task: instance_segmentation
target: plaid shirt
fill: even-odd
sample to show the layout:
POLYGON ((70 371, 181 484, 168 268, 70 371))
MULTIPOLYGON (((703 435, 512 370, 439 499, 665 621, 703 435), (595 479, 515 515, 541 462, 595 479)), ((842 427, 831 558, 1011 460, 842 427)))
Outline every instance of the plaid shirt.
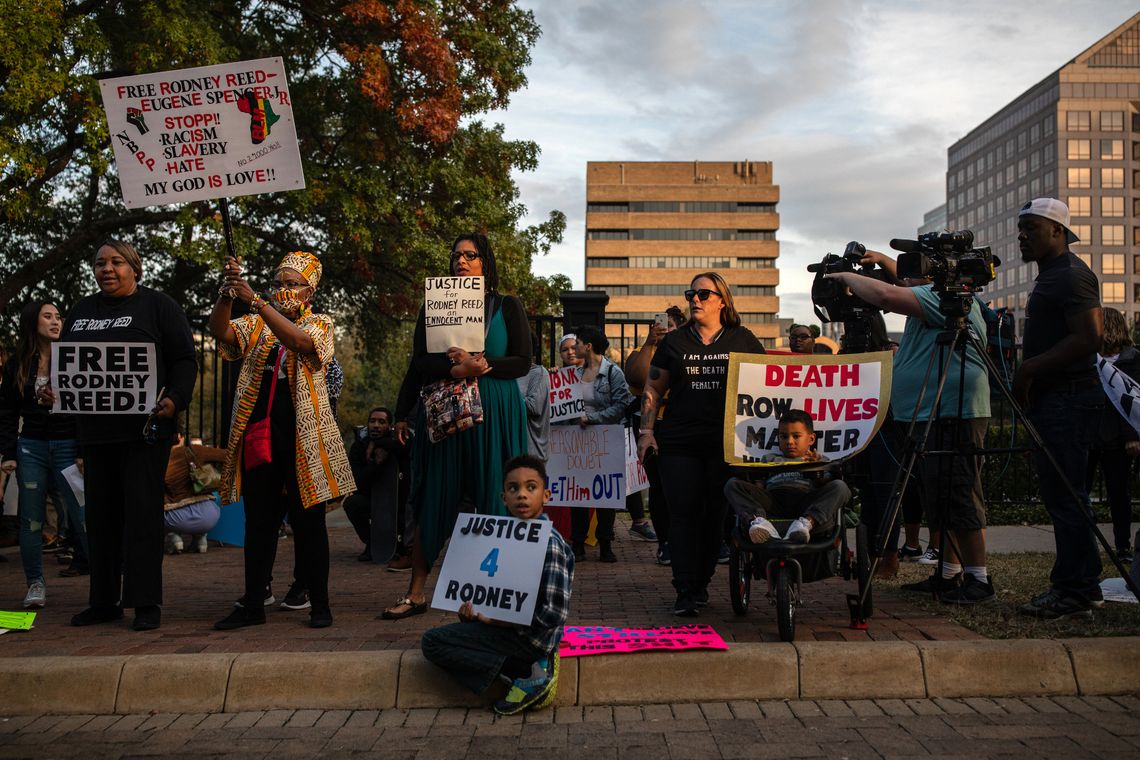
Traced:
MULTIPOLYGON (((573 553, 556 529, 552 527, 532 623, 529 627, 519 625, 515 631, 537 649, 549 653, 555 652, 561 639, 564 625, 568 617, 574 566, 573 553)), ((549 519, 545 514, 536 519, 549 519)))

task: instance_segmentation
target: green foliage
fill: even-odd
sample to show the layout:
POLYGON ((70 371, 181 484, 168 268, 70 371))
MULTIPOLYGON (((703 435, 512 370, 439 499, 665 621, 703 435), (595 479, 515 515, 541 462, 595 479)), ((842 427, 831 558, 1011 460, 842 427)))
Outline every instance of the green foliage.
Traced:
POLYGON ((108 235, 128 239, 142 251, 148 267, 143 281, 177 295, 189 314, 205 313, 213 301, 223 249, 220 218, 211 203, 129 210, 122 205, 98 89, 98 79, 280 55, 288 72, 307 187, 304 191, 237 198, 231 202, 236 245, 255 284, 264 282, 284 251, 302 248, 319 253, 325 268, 317 306, 333 312, 363 354, 379 353, 397 326, 415 316, 425 276, 446 272, 450 241, 461 232, 483 231, 493 239, 505 291, 519 294, 532 312, 552 310, 568 279, 534 277, 530 261, 562 238, 566 218, 555 210, 545 223, 522 229, 525 210, 510 173, 535 169, 539 150, 533 142, 506 140, 501 126, 484 124, 477 115, 503 105, 526 81, 524 71, 539 30, 531 13, 510 3, 467 0, 375 0, 241 3, 198 0, 100 2, 96 0, 0 0, 0 222, 0 314, 10 318, 26 298, 47 294, 65 309, 94 286, 85 263, 108 235))

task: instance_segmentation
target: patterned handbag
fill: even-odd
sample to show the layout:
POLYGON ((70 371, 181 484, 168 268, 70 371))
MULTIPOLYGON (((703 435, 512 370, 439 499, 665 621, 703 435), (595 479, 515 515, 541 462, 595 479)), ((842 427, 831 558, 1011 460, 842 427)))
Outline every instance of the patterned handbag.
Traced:
POLYGON ((484 415, 477 378, 464 378, 438 381, 425 386, 420 392, 426 418, 429 438, 432 444, 483 422, 484 415))

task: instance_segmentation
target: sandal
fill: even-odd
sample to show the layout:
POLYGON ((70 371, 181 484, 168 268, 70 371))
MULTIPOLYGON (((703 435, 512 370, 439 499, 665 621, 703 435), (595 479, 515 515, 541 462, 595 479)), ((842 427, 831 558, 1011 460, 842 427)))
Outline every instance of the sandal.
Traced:
POLYGON ((428 608, 428 604, 426 600, 419 603, 414 602, 409 596, 405 596, 394 605, 384 610, 380 618, 386 620, 398 620, 425 613, 428 608), (395 611, 399 606, 408 608, 399 612, 395 611))

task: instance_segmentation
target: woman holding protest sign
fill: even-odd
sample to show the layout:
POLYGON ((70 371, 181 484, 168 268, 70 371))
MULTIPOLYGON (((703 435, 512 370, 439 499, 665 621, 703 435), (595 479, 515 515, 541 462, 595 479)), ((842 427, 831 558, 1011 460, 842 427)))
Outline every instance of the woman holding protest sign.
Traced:
POLYGON ((451 533, 461 507, 483 514, 508 514, 500 498, 504 462, 528 451, 527 411, 516 379, 526 375, 531 365, 530 329, 523 306, 516 298, 499 293, 499 281, 492 248, 485 234, 476 233, 457 237, 450 253, 450 274, 456 277, 484 277, 484 352, 472 354, 456 346, 439 353, 428 353, 424 308, 420 310, 414 333, 412 358, 401 387, 396 412, 396 435, 403 443, 409 439, 408 416, 426 391, 442 388, 439 381, 457 381, 472 378, 482 406, 483 422, 463 430, 454 431, 432 443, 425 404, 419 404, 412 444, 410 504, 415 511, 417 527, 413 545, 413 574, 407 594, 382 613, 382 619, 401 619, 427 611, 424 588, 429 571, 451 533))
POLYGON ((19 546, 28 589, 23 604, 24 608, 43 607, 46 602, 42 539, 49 486, 54 484, 54 491, 66 508, 75 555, 70 567, 60 572, 64 575, 87 574, 89 565, 84 510, 66 478, 65 470, 80 464, 74 415, 50 414, 49 379, 50 374, 51 344, 59 339, 63 326, 63 319, 55 305, 39 299, 25 304, 20 316, 18 345, 15 353, 3 368, 3 379, 0 383, 0 466, 6 473, 16 472, 18 490, 19 546))
POLYGON ((213 626, 220 631, 265 623, 264 603, 276 553, 279 527, 286 516, 292 528, 295 545, 295 587, 309 590, 310 627, 323 628, 333 624, 328 592, 329 550, 325 518, 326 504, 356 491, 351 469, 329 402, 326 371, 334 353, 333 322, 329 315, 314 313, 310 304, 321 277, 323 267, 314 253, 297 251, 286 254, 274 272, 268 302, 254 292, 242 275, 239 261, 227 255, 224 283, 208 323, 224 359, 242 361, 235 393, 236 399, 221 486, 223 504, 243 499, 245 519, 244 594, 231 613, 213 626), (233 300, 249 304, 249 314, 231 320, 233 300))
POLYGON ((643 460, 653 449, 659 453, 659 470, 670 517, 670 544, 674 586, 678 594, 673 610, 677 616, 695 616, 708 601, 707 587, 714 573, 724 533, 726 508, 723 489, 729 475, 723 452, 725 393, 730 352, 765 353, 761 342, 742 324, 727 283, 717 272, 705 272, 694 278, 685 296, 690 305, 690 321, 684 328, 663 336, 654 355, 644 393, 638 455, 643 460), (665 394, 669 393, 668 414, 658 422, 656 413, 665 394))
MULTIPOLYGON (((633 398, 622 370, 605 356, 610 344, 602 330, 592 325, 581 325, 575 332, 574 353, 583 363, 575 368, 575 374, 581 386, 585 412, 576 420, 570 420, 561 424, 577 424, 582 428, 592 425, 621 424, 624 418, 626 410, 633 398)), ((612 548, 614 533, 615 509, 597 509, 596 537, 599 543, 600 559, 604 562, 616 562, 617 558, 612 548)), ((590 522, 590 508, 579 507, 571 510, 573 552, 576 560, 585 559, 585 544, 590 522)))
POLYGON ((85 626, 121 619, 123 606, 135 608, 134 630, 152 630, 160 626, 164 521, 164 477, 175 430, 175 415, 189 404, 197 376, 196 352, 189 324, 180 306, 169 296, 139 284, 143 274, 142 259, 132 245, 110 239, 97 250, 92 269, 100 291, 81 300, 71 312, 61 344, 78 344, 68 363, 54 367, 60 385, 47 392, 66 408, 64 382, 68 382, 67 396, 75 400, 77 433, 83 452, 87 528, 91 569, 89 607, 72 618, 72 625, 85 626), (97 382, 120 390, 92 390, 97 382))

